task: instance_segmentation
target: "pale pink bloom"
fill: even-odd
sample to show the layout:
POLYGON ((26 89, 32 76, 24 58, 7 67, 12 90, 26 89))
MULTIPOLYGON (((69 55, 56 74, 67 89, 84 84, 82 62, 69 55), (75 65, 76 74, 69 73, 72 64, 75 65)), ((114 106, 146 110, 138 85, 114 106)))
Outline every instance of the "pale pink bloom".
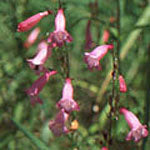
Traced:
POLYGON ((36 28, 32 31, 31 32, 27 38, 26 42, 24 43, 24 47, 28 48, 32 46, 35 42, 37 39, 40 32, 40 28, 38 27, 36 28))
POLYGON ((129 111, 125 108, 121 108, 120 111, 120 113, 124 115, 125 119, 127 122, 131 130, 128 134, 126 138, 127 142, 128 140, 132 140, 132 138, 135 142, 139 142, 141 139, 142 138, 147 137, 148 135, 148 130, 146 128, 147 126, 146 125, 142 125, 137 117, 130 111, 129 111))
POLYGON ((40 76, 32 85, 31 87, 26 90, 26 93, 30 96, 31 100, 31 104, 32 103, 38 102, 41 103, 41 100, 37 97, 40 92, 48 81, 50 77, 51 76, 56 74, 58 72, 56 71, 48 71, 50 72, 45 72, 44 75, 40 76))
POLYGON ((69 132, 69 131, 66 126, 65 123, 68 119, 69 115, 69 114, 64 111, 64 109, 61 109, 54 120, 51 120, 49 123, 49 127, 51 131, 52 131, 55 136, 62 136, 60 135, 65 134, 69 132))
POLYGON ((17 31, 20 32, 24 32, 29 30, 37 24, 43 17, 48 16, 46 15, 53 13, 50 11, 46 11, 38 13, 37 14, 32 16, 18 24, 18 28, 17 31))
POLYGON ((85 52, 84 55, 84 59, 85 63, 87 63, 89 69, 92 70, 94 68, 98 69, 96 70, 101 70, 101 66, 99 62, 107 53, 109 49, 113 49, 113 45, 109 44, 111 45, 104 45, 96 47, 93 51, 88 53, 89 52, 85 52))
POLYGON ((120 92, 126 93, 125 92, 127 91, 127 87, 124 79, 122 75, 119 75, 119 82, 120 92))
POLYGON ((107 43, 109 39, 110 34, 108 30, 104 30, 102 38, 102 41, 105 43, 107 43))
POLYGON ((93 41, 92 40, 91 27, 91 20, 88 20, 87 26, 86 28, 86 32, 85 36, 86 34, 85 39, 85 49, 87 49, 87 50, 91 48, 92 48, 93 41))
POLYGON ((45 41, 41 41, 43 42, 40 42, 37 49, 37 53, 35 57, 32 59, 27 59, 28 62, 31 69, 35 69, 37 65, 38 66, 41 66, 39 67, 38 68, 38 69, 41 68, 40 70, 42 70, 44 67, 43 66, 46 61, 48 58, 49 57, 51 56, 52 52, 52 47, 51 49, 45 41))
POLYGON ((102 147, 102 149, 100 150, 108 150, 108 148, 106 147, 102 147))
POLYGON ((73 111, 79 111, 79 109, 80 109, 78 104, 77 103, 73 98, 73 87, 71 83, 71 79, 69 78, 67 78, 65 84, 63 88, 62 96, 61 100, 57 103, 57 107, 61 109, 63 108, 67 113, 69 113, 73 111))
POLYGON ((66 29, 66 20, 64 14, 63 9, 59 9, 57 14, 55 18, 55 31, 51 33, 48 39, 48 42, 53 44, 51 45, 54 47, 58 46, 59 47, 63 46, 65 42, 70 42, 72 41, 72 37, 70 35, 66 30, 65 27, 66 29))

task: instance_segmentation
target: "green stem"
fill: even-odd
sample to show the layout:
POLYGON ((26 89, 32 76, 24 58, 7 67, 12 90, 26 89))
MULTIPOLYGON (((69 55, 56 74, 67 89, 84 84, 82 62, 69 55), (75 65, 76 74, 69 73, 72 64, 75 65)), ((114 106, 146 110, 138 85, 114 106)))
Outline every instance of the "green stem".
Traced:
POLYGON ((49 148, 47 147, 45 143, 44 143, 35 136, 24 127, 14 119, 11 119, 13 123, 20 131, 24 133, 27 138, 31 140, 31 141, 35 146, 41 150, 49 150, 49 148))
MULTIPOLYGON (((146 106, 145 113, 145 122, 148 126, 148 124, 150 117, 150 108, 149 110, 150 106, 150 96, 149 98, 150 92, 150 78, 149 80, 150 69, 147 69, 147 68, 150 64, 149 60, 150 58, 150 45, 149 45, 147 54, 149 54, 148 57, 146 65, 146 76, 147 80, 146 85, 147 90, 146 93, 146 101, 145 108, 146 106)), ((148 140, 148 137, 147 137, 143 140, 142 149, 142 150, 146 150, 146 144, 148 140)), ((148 127, 149 129, 149 126, 148 127)))

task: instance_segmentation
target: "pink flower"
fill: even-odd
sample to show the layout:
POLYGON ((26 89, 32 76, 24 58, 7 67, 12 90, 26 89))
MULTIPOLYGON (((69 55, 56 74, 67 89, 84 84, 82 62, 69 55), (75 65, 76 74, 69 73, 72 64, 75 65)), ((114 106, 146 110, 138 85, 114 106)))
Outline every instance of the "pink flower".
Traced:
POLYGON ((64 109, 61 109, 57 115, 55 119, 56 120, 51 120, 49 123, 49 127, 51 131, 52 131, 55 136, 62 136, 60 135, 65 134, 69 132, 69 131, 65 125, 65 122, 68 120, 69 114, 64 111, 64 109))
POLYGON ((108 150, 108 148, 106 147, 102 147, 102 149, 100 150, 108 150))
POLYGON ((53 44, 51 45, 54 47, 58 46, 59 47, 63 46, 65 42, 70 42, 72 41, 72 37, 70 35, 66 30, 65 27, 66 29, 66 22, 65 17, 63 11, 63 9, 59 9, 55 19, 55 31, 52 33, 50 35, 48 39, 48 42, 53 44))
POLYGON ((92 40, 91 29, 90 31, 91 25, 91 20, 88 20, 87 26, 86 29, 86 35, 85 39, 86 37, 85 43, 86 41, 85 45, 85 49, 87 49, 87 50, 91 48, 92 48, 93 41, 92 40))
POLYGON ((107 53, 109 49, 113 49, 113 45, 104 45, 96 47, 92 52, 89 52, 91 53, 85 52, 84 56, 85 54, 84 59, 85 63, 87 63, 89 69, 92 70, 94 68, 98 69, 96 70, 101 70, 101 67, 99 62, 107 53))
POLYGON ((30 96, 31 100, 32 105, 33 104, 37 102, 42 103, 42 102, 38 97, 38 95, 48 81, 50 77, 51 76, 56 74, 58 72, 54 71, 48 71, 50 72, 45 72, 44 75, 43 75, 36 80, 32 85, 31 87, 26 90, 26 93, 30 96))
POLYGON ((104 43, 107 43, 109 39, 110 34, 108 30, 104 30, 102 40, 104 43))
POLYGON ((43 12, 37 13, 37 14, 30 17, 24 21, 18 24, 18 28, 17 31, 20 32, 24 32, 29 30, 37 24, 43 17, 48 16, 46 15, 53 13, 50 11, 45 11, 43 12))
POLYGON ((141 138, 147 137, 148 135, 148 130, 146 128, 147 126, 146 125, 142 125, 136 116, 130 111, 129 111, 125 108, 121 108, 120 111, 120 113, 124 115, 125 119, 127 122, 131 130, 128 134, 126 138, 127 142, 128 140, 132 140, 132 138, 135 142, 139 142, 141 138))
POLYGON ((127 91, 127 87, 124 79, 122 75, 119 75, 119 80, 120 92, 124 92, 123 93, 127 91))
POLYGON ((38 67, 39 65, 38 70, 40 67, 40 70, 43 70, 44 67, 43 66, 46 61, 48 58, 49 56, 50 58, 52 51, 52 47, 51 49, 45 41, 41 41, 43 42, 40 42, 37 49, 38 49, 38 51, 36 55, 33 59, 29 59, 27 60, 31 69, 35 69, 37 65, 38 67))
POLYGON ((67 113, 69 113, 76 110, 76 111, 80 111, 78 110, 80 109, 78 105, 73 98, 73 88, 71 83, 71 79, 67 78, 65 84, 63 88, 62 96, 61 100, 57 103, 57 107, 61 109, 63 108, 67 113))
POLYGON ((27 38, 26 42, 24 43, 24 47, 28 48, 33 45, 35 41, 36 41, 38 36, 40 32, 40 28, 38 27, 36 28, 31 32, 27 38))

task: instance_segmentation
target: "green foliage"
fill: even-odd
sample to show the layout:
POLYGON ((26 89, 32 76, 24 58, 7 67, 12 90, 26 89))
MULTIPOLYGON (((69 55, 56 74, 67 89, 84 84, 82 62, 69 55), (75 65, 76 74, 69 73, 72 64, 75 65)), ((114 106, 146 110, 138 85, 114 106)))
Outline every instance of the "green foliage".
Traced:
MULTIPOLYGON (((64 149, 77 150, 98 150, 107 144, 105 135, 108 134, 109 124, 109 117, 110 107, 108 102, 112 93, 112 79, 106 79, 113 67, 112 56, 110 52, 102 61, 102 71, 98 71, 90 72, 83 60, 85 40, 85 32, 88 19, 92 19, 92 25, 91 30, 94 43, 96 45, 102 44, 102 40, 103 29, 109 28, 111 35, 109 42, 115 44, 115 50, 118 36, 118 30, 116 26, 116 14, 117 0, 98 0, 97 11, 89 7, 89 3, 93 3, 97 0, 62 0, 62 6, 65 10, 65 14, 67 23, 67 29, 73 38, 73 42, 60 49, 55 48, 51 57, 46 64, 46 66, 58 70, 59 74, 52 78, 44 88, 40 95, 45 104, 41 105, 31 106, 29 98, 24 91, 38 78, 35 74, 29 67, 26 61, 27 58, 31 58, 35 54, 37 45, 41 38, 47 38, 49 32, 54 31, 54 15, 46 16, 37 26, 41 27, 41 32, 37 42, 27 51, 23 45, 29 33, 17 33, 17 24, 32 15, 42 11, 50 9, 56 14, 59 6, 57 0, 0 0, 0 90, 0 150, 35 150, 39 149, 56 150, 64 149), (71 119, 76 118, 79 122, 79 130, 60 137, 56 138, 48 128, 48 124, 49 120, 53 119, 57 112, 55 105, 60 98, 65 76, 61 59, 66 49, 69 54, 70 62, 70 75, 73 79, 74 93, 75 100, 80 104, 80 112, 73 113, 71 119), (114 23, 110 23, 110 16, 115 18, 114 23), (98 111, 93 111, 94 106, 98 106, 98 111)), ((121 46, 120 50, 121 70, 126 80, 128 92, 120 95, 120 100, 117 105, 126 107, 137 115, 142 123, 150 125, 149 117, 150 115, 149 109, 150 101, 149 97, 150 85, 149 73, 150 47, 149 38, 150 40, 150 7, 147 0, 128 0, 124 1, 122 0, 120 4, 120 13, 121 33, 120 38, 121 46)), ((129 129, 122 116, 118 116, 118 109, 113 117, 112 131, 113 143, 109 150, 123 150, 128 149, 137 150, 149 150, 150 144, 150 138, 145 139, 148 140, 142 144, 142 141, 137 144, 136 143, 124 141, 129 129)), ((116 88, 120 89, 116 83, 116 88)))

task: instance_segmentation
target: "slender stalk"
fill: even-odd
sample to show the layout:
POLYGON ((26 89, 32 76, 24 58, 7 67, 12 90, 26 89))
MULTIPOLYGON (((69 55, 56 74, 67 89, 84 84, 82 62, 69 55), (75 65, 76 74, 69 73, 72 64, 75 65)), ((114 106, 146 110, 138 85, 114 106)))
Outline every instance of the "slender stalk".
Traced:
POLYGON ((59 9, 62 8, 61 0, 58 0, 59 5, 59 9))
MULTIPOLYGON (((148 55, 149 53, 147 60, 146 67, 145 65, 146 71, 146 81, 147 79, 146 86, 147 90, 146 91, 146 99, 145 108, 146 106, 145 113, 145 122, 148 126, 148 124, 150 117, 150 108, 149 110, 150 106, 150 96, 149 98, 150 92, 150 78, 149 80, 150 69, 148 69, 146 68, 150 65, 149 61, 150 57, 150 46, 149 44, 148 51, 148 55)), ((148 137, 144 139, 143 142, 142 146, 142 150, 146 150, 146 144, 148 140, 148 137)))
MULTIPOLYGON (((140 29, 136 29, 131 32, 128 36, 127 40, 122 47, 120 53, 120 60, 124 60, 128 53, 131 48, 135 42, 135 41, 141 32, 142 31, 143 31, 141 27, 140 29)), ((104 81, 103 82, 101 87, 97 95, 96 101, 97 103, 101 103, 102 98, 107 88, 107 86, 108 86, 111 79, 111 74, 112 70, 111 68, 107 75, 104 81)), ((150 12, 150 6, 147 6, 144 11, 142 15, 141 15, 139 19, 135 25, 140 26, 147 25, 149 23, 150 19, 150 15, 149 10, 150 12)))
POLYGON ((45 143, 40 140, 30 132, 23 126, 14 119, 11 119, 12 123, 22 132, 23 132, 26 137, 31 140, 31 141, 35 146, 41 150, 49 150, 50 149, 45 143))
POLYGON ((116 54, 118 62, 118 67, 117 65, 118 69, 119 74, 121 72, 120 67, 120 56, 119 58, 120 52, 120 44, 121 46, 120 41, 121 30, 120 25, 120 0, 117 0, 117 29, 118 33, 117 44, 117 54, 116 52, 117 56, 116 54))
POLYGON ((65 52, 65 56, 66 70, 66 77, 69 78, 70 76, 70 68, 69 55, 67 49, 65 52))

